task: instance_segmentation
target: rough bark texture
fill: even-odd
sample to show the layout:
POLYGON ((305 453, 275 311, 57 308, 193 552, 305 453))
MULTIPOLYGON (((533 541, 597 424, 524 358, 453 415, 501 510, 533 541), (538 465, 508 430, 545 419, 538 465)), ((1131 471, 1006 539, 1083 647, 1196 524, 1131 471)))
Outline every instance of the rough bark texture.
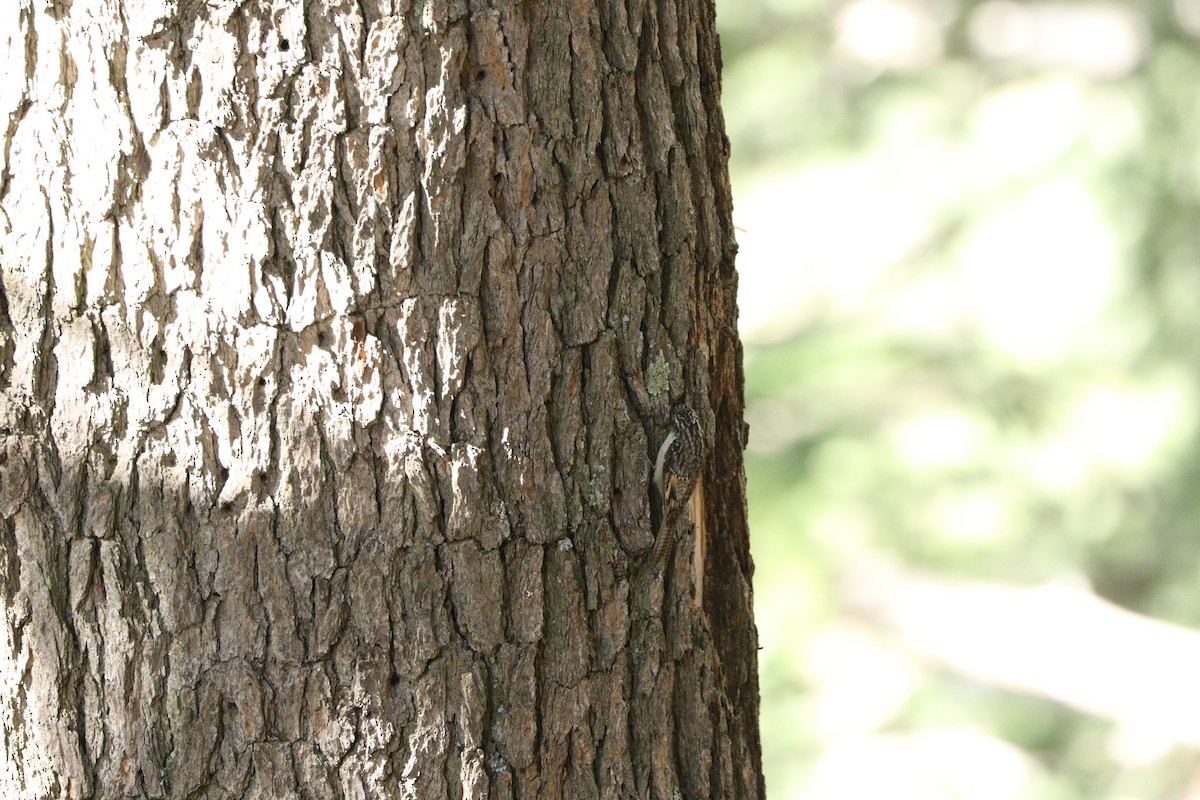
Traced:
POLYGON ((0 458, 0 796, 15 797, 760 798, 757 680, 741 455, 744 439, 730 208, 712 0, 604 0, 594 3, 463 0, 6 0, 0 7, 0 458), (702 527, 709 539, 703 607, 692 606, 690 540, 681 541, 665 580, 641 581, 637 567, 651 543, 650 467, 672 399, 695 406, 710 438, 702 527))

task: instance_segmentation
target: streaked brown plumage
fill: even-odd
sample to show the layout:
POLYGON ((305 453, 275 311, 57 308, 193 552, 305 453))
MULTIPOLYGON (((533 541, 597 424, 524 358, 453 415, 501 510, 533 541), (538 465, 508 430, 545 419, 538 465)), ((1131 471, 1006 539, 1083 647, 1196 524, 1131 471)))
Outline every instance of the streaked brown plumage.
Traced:
POLYGON ((705 455, 704 435, 698 417, 686 403, 678 403, 671 410, 672 427, 659 450, 655 465, 654 482, 662 501, 662 514, 649 562, 651 569, 656 572, 663 570, 675 539, 675 527, 693 492, 705 455))

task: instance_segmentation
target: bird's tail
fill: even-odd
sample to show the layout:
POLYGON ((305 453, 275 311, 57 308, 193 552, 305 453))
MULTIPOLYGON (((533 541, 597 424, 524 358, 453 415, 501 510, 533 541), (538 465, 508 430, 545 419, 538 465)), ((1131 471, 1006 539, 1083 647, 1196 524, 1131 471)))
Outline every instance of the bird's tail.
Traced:
POLYGON ((662 571, 671 553, 674 537, 674 520, 662 520, 648 561, 651 571, 657 573, 662 571))

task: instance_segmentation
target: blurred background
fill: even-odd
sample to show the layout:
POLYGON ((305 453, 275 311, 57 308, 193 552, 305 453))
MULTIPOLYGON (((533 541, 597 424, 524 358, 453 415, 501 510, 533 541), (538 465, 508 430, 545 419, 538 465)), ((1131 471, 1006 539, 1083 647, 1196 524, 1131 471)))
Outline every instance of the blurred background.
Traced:
POLYGON ((761 664, 764 757, 770 800, 853 798, 1105 799, 1200 798, 1200 277, 1200 0, 1085 1, 1051 0, 717 0, 725 66, 724 99, 732 156, 751 443, 747 458, 761 664))

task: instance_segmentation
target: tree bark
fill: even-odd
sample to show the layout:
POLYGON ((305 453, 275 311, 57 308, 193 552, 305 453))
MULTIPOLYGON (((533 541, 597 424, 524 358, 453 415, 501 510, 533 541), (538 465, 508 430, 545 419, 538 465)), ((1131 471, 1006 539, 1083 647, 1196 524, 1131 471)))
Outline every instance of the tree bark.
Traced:
POLYGON ((758 698, 742 456, 745 439, 725 137, 719 108, 720 66, 711 0, 560 2, 353 0, 27 0, 0 4, 0 119, 5 119, 0 177, 0 796, 13 797, 761 798, 758 698), (704 539, 696 605, 688 524, 663 581, 639 575, 652 541, 651 467, 671 403, 683 398, 700 413, 710 444, 694 531, 704 539))

